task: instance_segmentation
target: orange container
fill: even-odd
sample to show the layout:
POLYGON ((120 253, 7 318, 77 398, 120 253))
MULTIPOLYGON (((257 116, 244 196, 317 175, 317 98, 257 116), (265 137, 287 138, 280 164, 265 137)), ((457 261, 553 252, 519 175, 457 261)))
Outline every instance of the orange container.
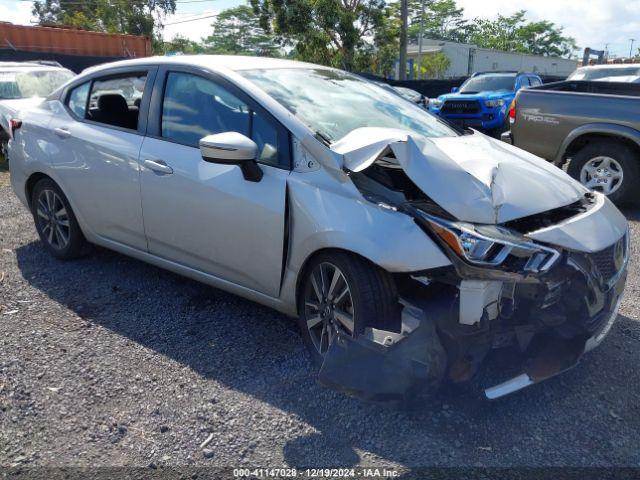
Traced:
POLYGON ((76 55, 123 57, 143 57, 152 55, 151 40, 147 37, 141 36, 93 32, 70 28, 16 25, 5 22, 0 22, 0 48, 7 49, 76 55))

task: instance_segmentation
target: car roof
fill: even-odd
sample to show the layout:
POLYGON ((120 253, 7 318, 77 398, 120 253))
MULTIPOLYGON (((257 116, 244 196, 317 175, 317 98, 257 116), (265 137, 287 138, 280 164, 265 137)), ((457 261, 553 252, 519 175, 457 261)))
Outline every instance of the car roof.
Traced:
POLYGON ((635 68, 640 68, 640 63, 632 63, 628 64, 605 64, 591 65, 580 67, 578 68, 591 69, 612 69, 635 68))
POLYGON ((214 70, 227 70, 235 71, 259 69, 296 68, 314 68, 329 69, 329 67, 303 62, 267 57, 241 56, 221 55, 177 55, 175 56, 162 56, 144 57, 133 59, 118 61, 91 67, 83 71, 83 73, 95 73, 106 69, 139 65, 182 65, 199 66, 214 70))
POLYGON ((538 74, 530 72, 508 71, 484 71, 480 72, 475 72, 472 77, 488 75, 499 76, 516 76, 525 75, 538 76, 538 74))
POLYGON ((64 67, 56 62, 48 62, 44 61, 42 62, 0 62, 0 69, 4 70, 31 69, 65 69, 64 67))

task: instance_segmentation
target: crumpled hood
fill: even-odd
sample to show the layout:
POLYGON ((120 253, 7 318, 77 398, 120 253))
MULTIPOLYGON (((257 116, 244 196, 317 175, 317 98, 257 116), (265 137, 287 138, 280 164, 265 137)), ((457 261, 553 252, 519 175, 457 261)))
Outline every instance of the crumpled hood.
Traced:
POLYGON ((519 149, 476 132, 470 135, 455 137, 427 138, 404 130, 364 127, 353 131, 330 146, 333 151, 342 155, 345 169, 357 172, 364 170, 390 149, 409 178, 429 197, 458 220, 486 224, 501 223, 568 205, 580 199, 588 190, 559 169, 544 160, 519 149))

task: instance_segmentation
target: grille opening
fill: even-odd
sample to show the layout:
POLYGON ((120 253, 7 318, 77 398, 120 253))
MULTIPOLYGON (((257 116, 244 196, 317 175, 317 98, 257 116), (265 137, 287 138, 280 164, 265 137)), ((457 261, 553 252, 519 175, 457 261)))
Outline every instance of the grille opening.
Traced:
POLYGON ((571 204, 544 212, 506 222, 502 225, 523 234, 528 233, 557 224, 568 219, 585 212, 590 208, 590 203, 585 197, 571 204))
POLYGON ((441 108, 441 112, 445 113, 458 114, 472 114, 480 112, 480 104, 476 101, 454 100, 447 100, 441 108))

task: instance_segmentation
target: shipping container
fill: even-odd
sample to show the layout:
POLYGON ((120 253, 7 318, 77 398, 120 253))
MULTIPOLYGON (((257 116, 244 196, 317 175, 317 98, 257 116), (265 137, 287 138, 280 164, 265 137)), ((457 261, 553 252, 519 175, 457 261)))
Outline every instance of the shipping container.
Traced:
POLYGON ((127 57, 143 57, 152 55, 151 40, 147 37, 141 36, 93 32, 71 28, 15 25, 7 22, 0 22, 0 48, 21 51, 27 51, 86 56, 127 57))

